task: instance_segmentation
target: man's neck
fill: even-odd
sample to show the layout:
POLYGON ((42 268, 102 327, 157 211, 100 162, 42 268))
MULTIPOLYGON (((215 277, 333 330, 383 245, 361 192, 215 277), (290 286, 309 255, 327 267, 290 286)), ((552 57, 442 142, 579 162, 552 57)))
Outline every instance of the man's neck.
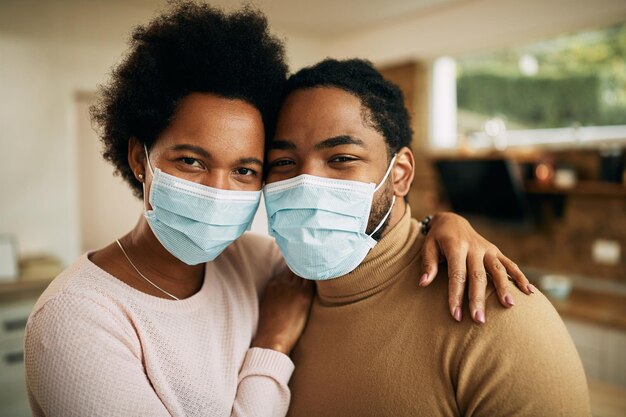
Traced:
POLYGON ((402 219, 406 211, 407 207, 407 203, 405 202, 404 198, 400 197, 396 197, 395 203, 393 207, 386 226, 384 231, 381 236, 381 239, 385 237, 402 219))
POLYGON ((401 205, 394 207, 395 210, 400 210, 402 206, 404 211, 401 216, 392 211, 393 221, 387 228, 383 237, 368 254, 358 267, 349 273, 333 279, 317 282, 317 294, 326 303, 340 303, 357 301, 384 289, 386 285, 396 279, 401 271, 406 269, 407 265, 412 262, 419 252, 423 240, 420 231, 419 223, 410 218, 410 208, 403 200, 401 205))

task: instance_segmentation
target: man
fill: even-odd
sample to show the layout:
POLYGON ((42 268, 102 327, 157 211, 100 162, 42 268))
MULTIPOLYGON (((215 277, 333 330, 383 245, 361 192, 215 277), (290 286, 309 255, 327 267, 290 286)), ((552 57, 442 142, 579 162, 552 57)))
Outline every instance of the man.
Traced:
MULTIPOLYGON (((290 384, 292 391, 291 416, 568 416, 590 416, 586 379, 576 350, 559 316, 542 294, 519 298, 515 309, 497 309, 498 295, 489 287, 486 303, 492 314, 482 327, 468 320, 456 324, 441 301, 447 296, 446 279, 436 279, 429 290, 418 290, 413 283, 421 264, 423 238, 419 223, 411 218, 406 198, 414 173, 414 157, 409 147, 411 138, 409 119, 399 89, 385 80, 368 62, 326 60, 291 77, 267 158, 269 167, 265 193, 270 229, 290 267, 302 277, 319 280, 307 327, 292 355, 296 368, 290 384)), ((484 312, 474 311, 484 320, 484 312)))

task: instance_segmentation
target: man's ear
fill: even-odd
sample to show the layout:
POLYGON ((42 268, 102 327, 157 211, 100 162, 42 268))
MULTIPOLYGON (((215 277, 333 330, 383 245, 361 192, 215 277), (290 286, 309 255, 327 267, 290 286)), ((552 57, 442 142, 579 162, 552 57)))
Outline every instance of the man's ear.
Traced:
POLYGON ((393 186, 395 197, 403 198, 408 194, 414 177, 415 160, 412 151, 407 147, 403 147, 398 151, 396 153, 396 160, 392 170, 393 176, 393 186))
POLYGON ((128 162, 133 172, 135 177, 138 181, 143 183, 147 177, 147 173, 149 170, 147 164, 145 151, 144 146, 140 141, 133 137, 128 141, 128 162))

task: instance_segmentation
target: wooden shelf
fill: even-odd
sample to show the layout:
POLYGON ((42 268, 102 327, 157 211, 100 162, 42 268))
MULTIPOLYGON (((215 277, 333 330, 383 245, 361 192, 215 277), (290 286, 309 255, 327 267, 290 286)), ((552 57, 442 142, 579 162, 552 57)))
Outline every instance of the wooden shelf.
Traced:
POLYGON ((595 380, 589 380, 589 388, 592 412, 593 416, 610 417, 623 417, 626 409, 626 388, 617 385, 595 380))
POLYGON ((485 149, 469 151, 456 149, 450 150, 427 150, 426 157, 432 161, 443 160, 456 160, 460 161, 469 160, 509 160, 519 164, 524 163, 534 163, 538 162, 543 154, 535 149, 525 149, 500 151, 489 149, 485 149))
POLYGON ((604 326, 623 331, 626 331, 626 297, 620 295, 574 288, 568 298, 562 300, 558 300, 548 297, 557 311, 564 317, 569 317, 590 323, 604 326))
POLYGON ((551 185, 542 184, 534 181, 526 182, 525 189, 528 194, 546 194, 569 195, 599 196, 608 197, 626 197, 626 186, 618 183, 613 183, 598 181, 581 181, 571 188, 562 188, 551 185))
POLYGON ((4 302, 31 297, 38 297, 47 287, 51 283, 52 279, 48 280, 18 281, 16 282, 0 283, 0 302, 4 302))

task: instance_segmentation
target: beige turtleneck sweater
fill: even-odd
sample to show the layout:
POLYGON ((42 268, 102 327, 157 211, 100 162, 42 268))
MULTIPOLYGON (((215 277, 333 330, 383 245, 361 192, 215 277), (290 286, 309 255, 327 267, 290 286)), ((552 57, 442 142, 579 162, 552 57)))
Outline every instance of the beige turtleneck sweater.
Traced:
MULTIPOLYGON (((419 226, 408 210, 401 221, 376 245, 357 269, 342 277, 317 283, 318 291, 305 332, 292 354, 295 371, 290 383, 292 394, 289 416, 349 417, 384 416, 484 416, 573 417, 590 415, 589 398, 583 369, 575 348, 560 318, 548 300, 540 293, 527 296, 513 288, 517 305, 509 310, 500 306, 494 291, 490 286, 486 303, 488 311, 486 324, 479 325, 466 318, 459 324, 448 313, 446 271, 442 271, 429 288, 417 287, 422 242, 419 226)), ((465 306, 464 317, 470 317, 465 306)))

